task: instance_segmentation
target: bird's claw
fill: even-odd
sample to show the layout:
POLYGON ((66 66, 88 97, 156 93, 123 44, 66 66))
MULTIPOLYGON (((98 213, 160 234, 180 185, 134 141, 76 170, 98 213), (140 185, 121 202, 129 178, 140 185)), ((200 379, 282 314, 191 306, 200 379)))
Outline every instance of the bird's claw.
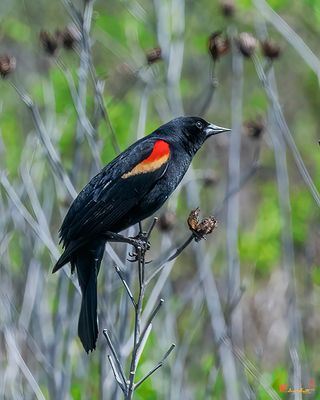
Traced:
POLYGON ((129 254, 130 259, 127 260, 130 262, 134 262, 138 261, 140 256, 142 255, 144 256, 146 252, 150 249, 150 243, 147 236, 145 232, 140 232, 136 237, 130 238, 132 242, 132 246, 134 247, 135 251, 130 253, 129 254))
POLYGON ((138 254, 135 252, 131 252, 128 254, 130 258, 127 258, 127 261, 133 263, 138 261, 138 254))
POLYGON ((139 252, 139 250, 144 253, 150 249, 150 243, 147 236, 145 232, 140 232, 138 235, 132 238, 131 237, 132 243, 137 252, 139 252))

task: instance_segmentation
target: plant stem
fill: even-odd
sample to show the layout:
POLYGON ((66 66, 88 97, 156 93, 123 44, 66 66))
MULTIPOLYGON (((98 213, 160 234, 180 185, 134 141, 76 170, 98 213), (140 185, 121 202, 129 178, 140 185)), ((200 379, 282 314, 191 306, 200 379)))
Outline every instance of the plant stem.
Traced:
POLYGON ((141 248, 138 248, 138 262, 139 284, 139 293, 137 303, 135 309, 135 315, 134 338, 134 342, 131 363, 130 368, 130 372, 128 388, 125 400, 131 400, 133 395, 134 389, 134 380, 136 372, 138 361, 138 352, 140 345, 141 323, 142 310, 145 291, 145 281, 144 277, 145 267, 145 253, 141 251, 141 248))

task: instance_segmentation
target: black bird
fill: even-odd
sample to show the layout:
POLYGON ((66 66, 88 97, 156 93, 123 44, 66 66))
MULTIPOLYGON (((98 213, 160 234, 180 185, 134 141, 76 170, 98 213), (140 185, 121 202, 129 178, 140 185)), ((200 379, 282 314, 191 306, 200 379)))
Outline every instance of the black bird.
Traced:
POLYGON ((117 233, 150 216, 159 209, 175 189, 185 174, 194 156, 208 137, 229 130, 209 123, 199 117, 179 117, 163 125, 147 136, 139 140, 133 144, 102 169, 85 187, 79 194, 72 204, 64 220, 60 230, 60 240, 63 244, 64 252, 54 267, 54 273, 67 263, 71 262, 71 271, 77 270, 78 278, 82 294, 82 301, 78 327, 78 334, 84 347, 87 352, 94 350, 98 334, 97 313, 97 278, 107 239, 106 232, 112 232, 117 233))

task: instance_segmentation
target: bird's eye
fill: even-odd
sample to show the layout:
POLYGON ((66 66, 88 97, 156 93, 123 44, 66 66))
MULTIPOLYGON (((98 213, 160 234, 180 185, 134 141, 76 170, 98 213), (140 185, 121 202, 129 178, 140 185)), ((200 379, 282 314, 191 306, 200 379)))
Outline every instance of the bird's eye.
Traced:
POLYGON ((199 121, 197 121, 196 124, 197 128, 202 129, 203 128, 203 124, 199 121))

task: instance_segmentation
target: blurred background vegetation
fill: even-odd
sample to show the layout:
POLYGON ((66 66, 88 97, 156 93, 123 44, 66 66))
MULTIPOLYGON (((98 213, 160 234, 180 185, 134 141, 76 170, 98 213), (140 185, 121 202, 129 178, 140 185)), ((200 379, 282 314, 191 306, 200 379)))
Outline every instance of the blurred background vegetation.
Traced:
MULTIPOLYGON (((59 2, 2 0, 0 6, 0 55, 10 55, 16 58, 16 69, 0 82, 0 399, 120 399, 122 395, 115 383, 107 358, 107 344, 101 333, 96 351, 89 355, 85 353, 76 334, 80 295, 65 272, 51 276, 51 269, 61 250, 58 246, 58 229, 75 193, 106 163, 138 138, 179 114, 199 115, 216 124, 233 128, 232 134, 210 139, 196 157, 192 167, 177 191, 159 213, 160 221, 152 237, 151 259, 157 260, 183 242, 188 234, 186 219, 191 209, 200 206, 203 215, 214 214, 220 224, 206 242, 193 243, 173 262, 167 264, 148 285, 145 311, 147 316, 161 296, 166 301, 156 318, 138 369, 139 378, 148 372, 174 341, 176 348, 165 365, 136 391, 135 399, 301 399, 304 394, 281 392, 280 385, 288 385, 287 389, 312 388, 309 399, 320 399, 320 276, 319 195, 316 188, 320 186, 319 110, 320 48, 320 4, 318 0, 259 0, 217 1, 167 0, 75 1, 63 0, 59 2), (273 53, 260 46, 269 37, 273 53), (221 31, 221 35, 211 37, 211 54, 207 51, 210 34, 221 31), (59 48, 55 49, 50 40, 57 41, 59 48)), ((129 248, 119 244, 107 249, 99 279, 100 330, 110 328, 124 364, 128 366, 133 320, 129 302, 113 266, 116 262, 124 271, 134 292, 137 280, 136 267, 126 261, 129 248)), ((155 263, 150 263, 150 275, 155 269, 155 263)))

